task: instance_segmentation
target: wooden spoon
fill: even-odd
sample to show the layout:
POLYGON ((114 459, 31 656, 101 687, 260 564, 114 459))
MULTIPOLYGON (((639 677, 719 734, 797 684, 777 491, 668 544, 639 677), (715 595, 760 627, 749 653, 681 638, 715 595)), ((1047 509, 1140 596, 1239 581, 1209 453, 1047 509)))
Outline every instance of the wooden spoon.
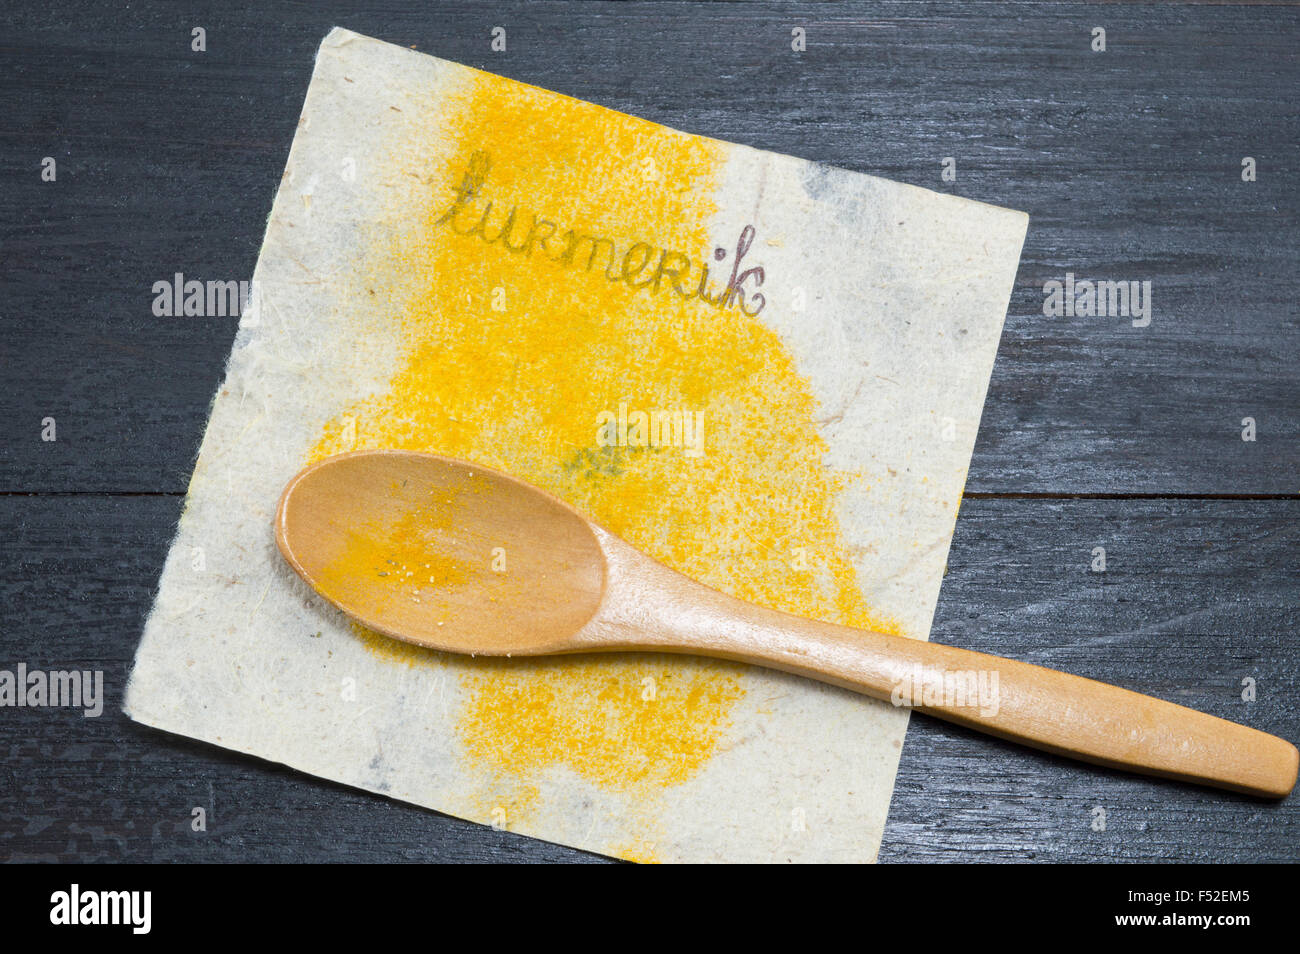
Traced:
POLYGON ((276 544, 293 568, 335 606, 373 630, 423 647, 473 655, 524 656, 609 651, 658 651, 719 657, 779 669, 913 707, 976 730, 1096 764, 1277 798, 1293 790, 1299 754, 1291 743, 1260 731, 1107 684, 973 651, 805 619, 728 597, 656 562, 556 498, 515 478, 463 461, 414 452, 376 451, 339 455, 304 469, 285 488, 276 517, 276 544))

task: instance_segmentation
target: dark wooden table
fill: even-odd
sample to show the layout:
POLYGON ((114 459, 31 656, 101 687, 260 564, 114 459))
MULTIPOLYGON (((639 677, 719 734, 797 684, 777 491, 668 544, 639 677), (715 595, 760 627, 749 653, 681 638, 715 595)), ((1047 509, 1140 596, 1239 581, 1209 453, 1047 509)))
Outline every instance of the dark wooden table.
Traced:
MULTIPOLYGON (((117 707, 175 524, 208 410, 235 332, 235 319, 154 318, 151 285, 177 271, 205 279, 249 278, 321 38, 335 24, 689 130, 1025 210, 1032 217, 933 628, 934 639, 1078 672, 1300 740, 1300 570, 1300 279, 1296 243, 1300 190, 1300 10, 1278 7, 872 4, 866 5, 303 3, 6 3, 0 15, 0 230, 3 237, 0 450, 0 667, 104 669, 109 703, 99 720, 65 709, 1 709, 0 860, 599 860, 590 855, 444 817, 130 723, 117 707), (1154 320, 1043 316, 1044 281, 1081 278, 1152 281, 1154 320), (489 52, 489 30, 507 27, 507 53, 489 52), (208 809, 208 831, 191 831, 192 807, 208 809), (790 51, 794 26, 807 28, 807 52, 790 51), (57 419, 57 442, 40 440, 44 417, 57 419), (207 52, 191 51, 192 28, 205 28, 207 52), (941 161, 956 158, 957 181, 941 181, 941 161), (1257 160, 1257 182, 1242 181, 1245 156, 1257 160), (1106 548, 1107 571, 1090 570, 1096 546, 1106 548), (57 160, 56 182, 40 177, 45 156, 57 160), (1106 51, 1091 49, 1096 26, 1106 30, 1106 51), (1241 439, 1245 417, 1255 419, 1256 441, 1241 439)), ((1092 769, 915 716, 908 732, 881 861, 1224 861, 1300 859, 1300 797, 1276 803, 1092 769)))

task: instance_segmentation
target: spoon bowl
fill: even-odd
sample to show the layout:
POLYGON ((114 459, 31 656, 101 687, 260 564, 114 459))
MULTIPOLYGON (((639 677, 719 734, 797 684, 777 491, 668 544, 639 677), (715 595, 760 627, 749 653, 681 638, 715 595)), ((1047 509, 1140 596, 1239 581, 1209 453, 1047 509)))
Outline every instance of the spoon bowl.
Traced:
POLYGON ((565 651, 574 635, 596 614, 604 588, 605 557, 588 521, 565 503, 506 475, 461 461, 420 453, 381 451, 339 455, 306 468, 287 485, 276 516, 277 546, 294 569, 326 599, 366 627, 392 637, 438 650, 476 655, 537 655, 565 651))

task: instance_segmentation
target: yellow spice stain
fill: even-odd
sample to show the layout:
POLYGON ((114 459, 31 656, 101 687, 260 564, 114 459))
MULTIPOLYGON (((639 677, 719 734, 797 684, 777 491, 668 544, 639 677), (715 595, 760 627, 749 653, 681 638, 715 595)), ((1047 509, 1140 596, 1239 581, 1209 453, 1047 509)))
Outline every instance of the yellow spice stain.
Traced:
POLYGON ((656 852, 656 847, 655 843, 638 840, 634 840, 616 844, 610 847, 609 853, 625 860, 641 864, 658 864, 662 863, 656 852))
POLYGON ((448 589, 466 584, 475 568, 467 562, 452 555, 438 534, 451 511, 451 501, 443 500, 405 510, 387 520, 377 518, 348 530, 346 541, 338 556, 319 570, 314 586, 325 596, 343 605, 355 602, 357 595, 365 605, 374 605, 374 594, 386 594, 390 601, 399 599, 428 604, 430 611, 436 611, 448 589))
MULTIPOLYGON (((393 320, 407 351, 385 394, 356 403, 326 427, 311 455, 313 459, 360 448, 403 448, 459 457, 517 475, 564 499, 658 560, 700 581, 747 600, 810 617, 896 632, 865 605, 834 513, 840 480, 821 464, 826 448, 813 423, 817 402, 778 336, 756 317, 666 292, 636 291, 600 272, 517 253, 437 224, 477 152, 492 164, 474 208, 493 202, 492 230, 513 206, 525 222, 536 213, 564 228, 612 238, 621 252, 638 241, 714 264, 708 227, 726 144, 674 132, 648 122, 480 74, 444 119, 456 133, 451 153, 426 170, 429 195, 415 228, 380 252, 403 281, 416 274, 422 282, 393 320), (676 448, 598 447, 597 416, 621 405, 704 412, 704 454, 694 459, 676 448)), ((376 654, 414 666, 435 662, 458 674, 464 702, 457 721, 460 744, 474 768, 500 780, 507 814, 535 808, 538 782, 560 767, 640 803, 697 775, 726 741, 736 705, 746 694, 747 668, 717 661, 661 656, 512 659, 445 657, 361 630, 361 637, 376 654)), ((351 569, 363 575, 376 569, 375 556, 361 548, 351 569)), ((726 267, 719 267, 714 294, 726 283, 726 267)))

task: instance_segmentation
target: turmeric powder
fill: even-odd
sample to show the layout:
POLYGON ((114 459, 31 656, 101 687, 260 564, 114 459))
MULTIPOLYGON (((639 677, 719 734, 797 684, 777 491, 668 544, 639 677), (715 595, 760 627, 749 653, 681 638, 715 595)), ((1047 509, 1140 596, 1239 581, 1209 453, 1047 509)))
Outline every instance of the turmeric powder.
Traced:
MULTIPOLYGON (((406 352, 384 395, 358 402, 326 426, 310 457, 382 447, 434 451, 515 474, 566 500, 653 557, 694 578, 740 598, 806 616, 889 631, 897 626, 874 616, 864 601, 834 512, 843 479, 824 468, 812 393, 776 333, 743 308, 721 308, 699 297, 644 294, 595 270, 561 268, 454 235, 438 223, 476 152, 490 154, 492 194, 501 207, 543 208, 583 234, 613 237, 624 247, 641 240, 705 261, 715 252, 708 232, 726 146, 538 89, 479 76, 447 117, 446 128, 457 129, 455 149, 429 176, 428 203, 407 212, 413 226, 378 255, 421 280, 421 290, 394 318, 406 352), (620 405, 701 410, 709 422, 709 446, 694 459, 664 448, 595 445, 597 415, 620 405)), ((641 799, 695 776, 723 743, 750 679, 744 666, 687 657, 653 656, 494 660, 444 657, 364 631, 359 634, 376 653, 417 667, 434 661, 457 674, 462 691, 458 735, 465 757, 526 799, 541 776, 561 766, 600 788, 641 799)), ((373 556, 359 552, 352 570, 371 573, 373 556)))

